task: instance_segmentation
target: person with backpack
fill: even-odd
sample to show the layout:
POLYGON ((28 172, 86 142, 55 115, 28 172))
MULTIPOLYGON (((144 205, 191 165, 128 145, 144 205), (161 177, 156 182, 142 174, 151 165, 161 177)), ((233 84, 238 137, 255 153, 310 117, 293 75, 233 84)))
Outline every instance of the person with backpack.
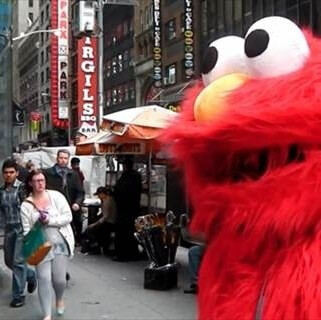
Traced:
POLYGON ((37 286, 37 282, 34 270, 27 266, 22 252, 23 236, 23 230, 21 216, 21 205, 26 196, 26 192, 24 184, 18 180, 19 171, 16 161, 12 159, 9 159, 4 161, 2 168, 4 183, 0 188, 0 214, 4 224, 4 258, 6 266, 12 270, 12 300, 10 304, 11 307, 16 308, 23 306, 25 303, 25 297, 24 292, 27 281, 28 284, 27 288, 29 293, 34 292, 37 286))

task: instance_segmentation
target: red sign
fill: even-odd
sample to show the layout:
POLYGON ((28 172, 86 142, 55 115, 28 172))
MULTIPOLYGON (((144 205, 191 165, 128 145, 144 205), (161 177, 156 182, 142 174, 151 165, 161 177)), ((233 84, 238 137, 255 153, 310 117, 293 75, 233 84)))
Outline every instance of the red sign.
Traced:
POLYGON ((60 29, 60 34, 58 37, 54 35, 51 36, 51 113, 53 126, 60 128, 68 128, 68 115, 69 105, 67 97, 68 72, 68 0, 51 0, 51 24, 50 29, 60 29))
POLYGON ((85 134, 97 132, 97 113, 98 109, 97 105, 98 101, 97 94, 97 38, 85 37, 78 40, 78 89, 78 119, 79 132, 85 134))

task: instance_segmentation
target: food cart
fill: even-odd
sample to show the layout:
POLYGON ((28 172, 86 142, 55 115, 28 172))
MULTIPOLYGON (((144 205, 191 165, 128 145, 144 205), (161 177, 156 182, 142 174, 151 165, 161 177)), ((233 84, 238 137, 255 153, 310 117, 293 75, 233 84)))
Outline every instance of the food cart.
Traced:
POLYGON ((166 154, 157 140, 166 126, 176 118, 176 113, 158 106, 154 105, 123 110, 115 113, 104 116, 100 133, 76 145, 76 153, 80 155, 89 154, 100 155, 106 157, 108 169, 107 176, 107 183, 112 185, 116 182, 119 171, 119 157, 126 155, 134 155, 137 162, 141 162, 137 169, 141 172, 146 191, 142 198, 142 215, 136 219, 136 238, 145 249, 150 261, 149 265, 145 270, 145 288, 156 289, 169 289, 177 284, 177 266, 175 259, 179 236, 179 228, 178 217, 172 211, 168 211, 166 198, 167 176, 166 154))

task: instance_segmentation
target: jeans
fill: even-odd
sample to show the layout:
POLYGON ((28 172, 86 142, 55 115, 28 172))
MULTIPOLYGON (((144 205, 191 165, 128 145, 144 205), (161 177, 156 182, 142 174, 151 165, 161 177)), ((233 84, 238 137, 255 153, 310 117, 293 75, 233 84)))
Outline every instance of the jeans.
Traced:
POLYGON ((196 284, 198 279, 198 273, 201 260, 204 251, 204 247, 200 245, 195 245, 190 248, 188 252, 188 264, 191 281, 192 284, 196 284))
POLYGON ((100 224, 95 227, 91 229, 87 229, 85 233, 90 243, 91 244, 96 243, 95 242, 99 244, 99 246, 103 248, 103 251, 105 254, 109 252, 108 251, 111 241, 111 233, 115 231, 115 225, 107 222, 103 222, 105 223, 100 224))
POLYGON ((26 265, 25 260, 22 253, 22 249, 23 237, 22 228, 19 224, 14 226, 7 226, 5 231, 4 244, 4 255, 5 263, 8 268, 12 270, 12 299, 20 298, 24 297, 24 291, 27 280, 35 279, 35 271, 26 265))
POLYGON ((82 216, 82 211, 80 210, 76 211, 73 211, 72 214, 73 218, 72 219, 71 225, 73 229, 76 243, 80 243, 81 241, 81 237, 83 225, 82 216))

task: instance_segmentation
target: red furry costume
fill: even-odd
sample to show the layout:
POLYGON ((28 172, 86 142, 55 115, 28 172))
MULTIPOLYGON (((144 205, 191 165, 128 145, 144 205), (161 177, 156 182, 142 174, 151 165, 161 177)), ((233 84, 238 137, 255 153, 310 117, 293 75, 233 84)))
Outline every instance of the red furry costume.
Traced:
POLYGON ((194 211, 191 227, 191 231, 205 233, 208 245, 200 270, 199 319, 208 320, 253 319, 257 316, 261 319, 321 319, 321 106, 321 41, 305 33, 310 53, 303 66, 296 71, 274 77, 252 77, 228 96, 228 108, 222 115, 205 122, 194 120, 194 106, 196 98, 204 87, 201 83, 187 93, 179 121, 169 128, 164 139, 167 144, 174 141, 173 154, 185 171, 187 184, 194 211), (259 295, 263 295, 263 310, 258 310, 259 295))

